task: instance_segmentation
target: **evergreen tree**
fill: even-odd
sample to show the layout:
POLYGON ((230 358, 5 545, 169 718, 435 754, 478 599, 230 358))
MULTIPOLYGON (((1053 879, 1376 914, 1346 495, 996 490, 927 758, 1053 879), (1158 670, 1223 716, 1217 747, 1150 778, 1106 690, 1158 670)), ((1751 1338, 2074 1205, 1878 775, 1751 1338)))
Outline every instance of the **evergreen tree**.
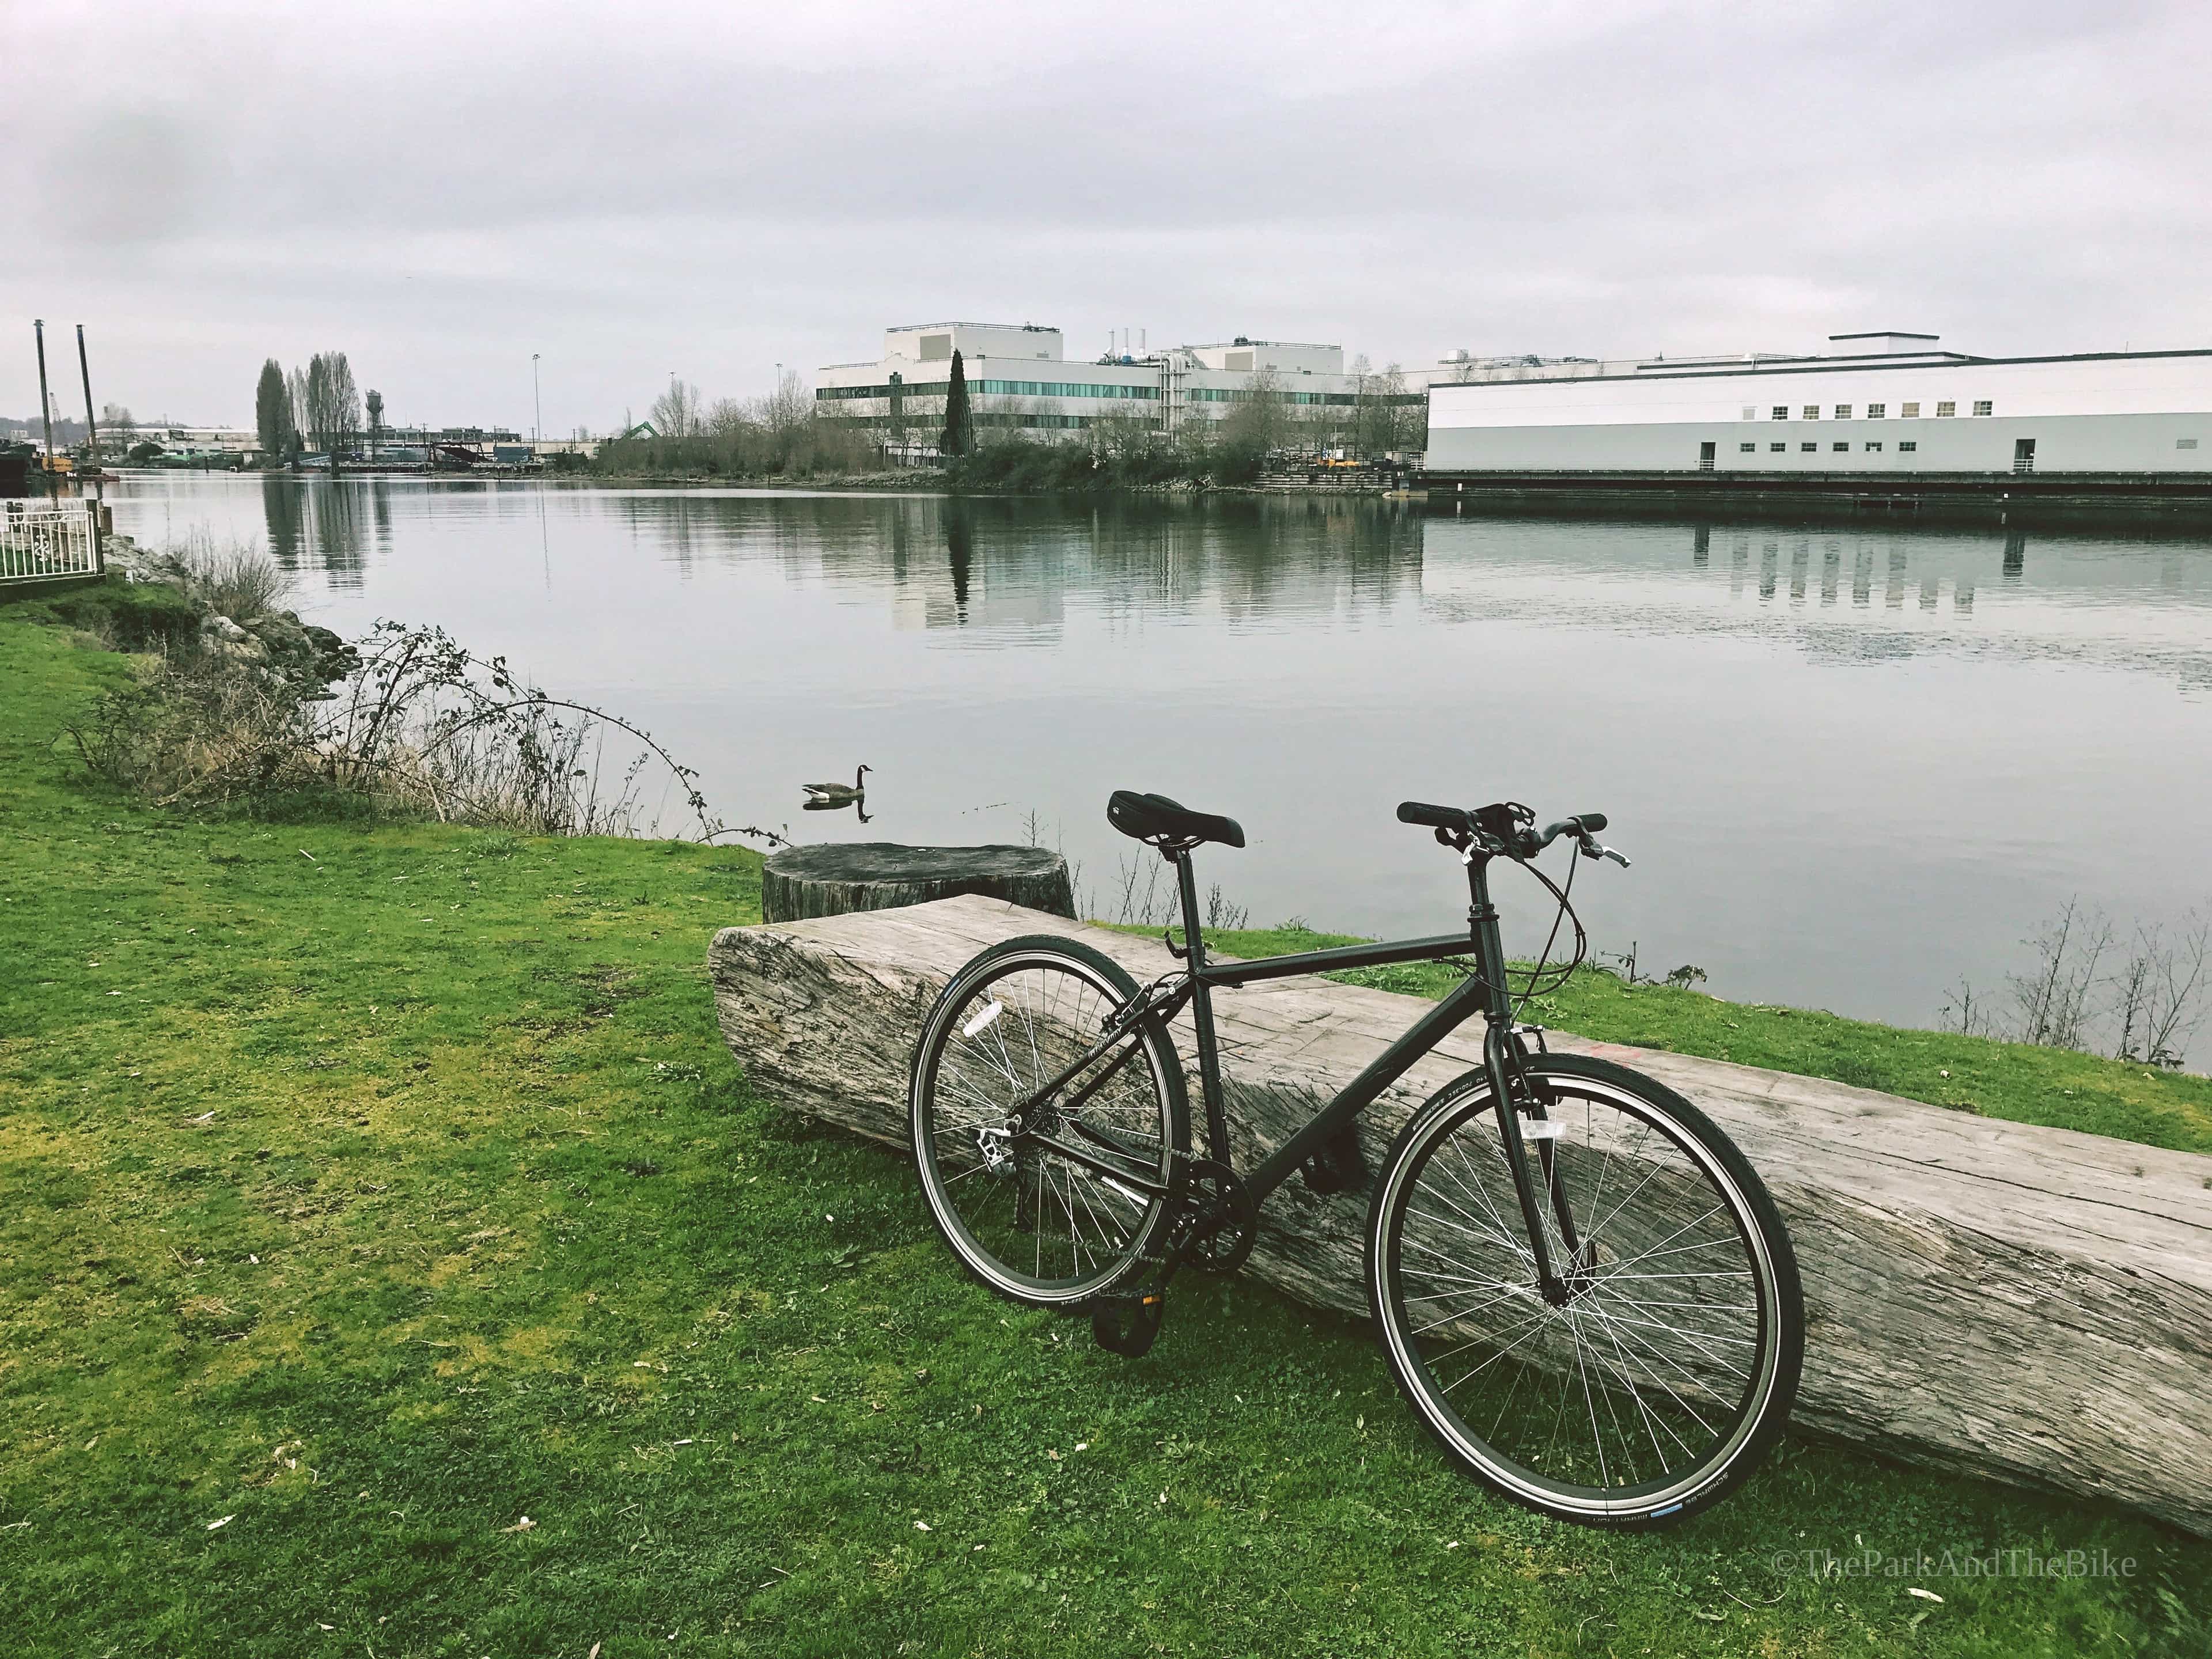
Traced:
POLYGON ((948 458, 969 454, 973 445, 973 423, 962 355, 957 349, 952 354, 945 410, 945 424, 939 444, 940 455, 948 458))
POLYGON ((266 360, 258 378, 255 402, 257 432, 265 462, 281 465, 296 447, 296 431, 293 419, 291 399, 285 374, 275 358, 266 360))

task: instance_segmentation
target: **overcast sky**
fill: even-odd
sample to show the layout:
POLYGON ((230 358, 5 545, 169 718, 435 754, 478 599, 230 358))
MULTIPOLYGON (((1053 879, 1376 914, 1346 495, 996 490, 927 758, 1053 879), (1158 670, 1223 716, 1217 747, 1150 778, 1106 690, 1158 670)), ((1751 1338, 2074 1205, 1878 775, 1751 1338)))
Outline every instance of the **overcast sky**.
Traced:
POLYGON ((545 430, 603 429, 648 404, 674 369, 711 397, 765 392, 776 369, 876 357, 884 325, 956 319, 1057 325, 1081 357, 1124 325, 1158 345, 1250 336, 1339 343, 1381 363, 1427 364, 1454 349, 1600 355, 1814 347, 1828 332, 1888 326, 1938 332, 1955 349, 2002 353, 2212 344, 2212 4, 2005 1, 2002 3, 1293 5, 477 5, 275 6, 0 0, 0 415, 36 411, 30 319, 46 317, 64 408, 80 408, 70 325, 88 325, 98 397, 185 422, 248 425, 259 363, 340 347, 396 420, 531 425, 531 353, 541 352, 545 430))

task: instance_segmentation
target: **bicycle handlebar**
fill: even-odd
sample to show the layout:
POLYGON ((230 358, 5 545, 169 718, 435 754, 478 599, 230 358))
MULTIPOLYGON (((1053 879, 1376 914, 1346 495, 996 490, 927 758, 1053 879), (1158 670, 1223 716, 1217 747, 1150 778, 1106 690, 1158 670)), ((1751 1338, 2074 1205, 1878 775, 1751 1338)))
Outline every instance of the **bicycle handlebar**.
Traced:
POLYGON ((1606 830, 1608 821, 1605 814, 1591 811, 1552 824, 1542 832, 1539 839, 1539 847, 1547 846, 1563 833, 1594 834, 1606 830))
POLYGON ((1588 844, 1588 838, 1607 828, 1608 820, 1603 812, 1588 812, 1553 823, 1540 832, 1527 825, 1527 809, 1514 809, 1506 804, 1472 810, 1405 800, 1396 809, 1397 820, 1468 837, 1480 837, 1512 858, 1525 859, 1535 856, 1562 835, 1571 835, 1588 844))
POLYGON ((1437 805, 1414 801, 1401 802, 1395 812, 1400 822, 1429 827, 1472 831, 1474 826, 1471 815, 1463 809, 1437 805))

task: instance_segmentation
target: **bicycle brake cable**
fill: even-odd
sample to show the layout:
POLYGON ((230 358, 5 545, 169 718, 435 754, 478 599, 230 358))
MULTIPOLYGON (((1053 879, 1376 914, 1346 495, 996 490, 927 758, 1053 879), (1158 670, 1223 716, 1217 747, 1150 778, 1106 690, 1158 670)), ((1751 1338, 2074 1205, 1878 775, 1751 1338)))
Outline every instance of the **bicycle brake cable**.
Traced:
POLYGON ((1561 989, 1587 957, 1587 933, 1570 902, 1570 896, 1580 860, 1571 862, 1564 889, 1532 861, 1516 860, 1553 895, 1559 904, 1551 929, 1534 969, 1530 970, 1524 988, 1514 1002, 1513 1018, 1517 1024, 1522 1010, 1532 998, 1561 989), (1547 984, 1544 978, 1562 921, 1572 921, 1575 933, 1574 957, 1558 970, 1557 977, 1547 984))

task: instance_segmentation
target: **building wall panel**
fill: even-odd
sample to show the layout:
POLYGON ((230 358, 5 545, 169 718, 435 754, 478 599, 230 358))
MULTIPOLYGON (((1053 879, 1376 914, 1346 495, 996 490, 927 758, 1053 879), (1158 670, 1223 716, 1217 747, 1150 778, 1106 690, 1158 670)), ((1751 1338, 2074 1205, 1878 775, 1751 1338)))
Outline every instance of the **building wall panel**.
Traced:
POLYGON ((1552 426, 1466 428, 1430 432, 1425 466, 1431 471, 1698 471, 1701 443, 1716 445, 1714 471, 1726 472, 2010 472, 2018 439, 2035 441, 2034 471, 2201 473, 2212 471, 2212 413, 2193 417, 2161 415, 1806 422, 1611 424, 1578 429, 1552 426), (1741 451, 1744 441, 1757 445, 1751 454, 1741 451), (2194 436, 2194 448, 2179 447, 2194 436))
POLYGON ((2147 356, 1832 368, 1546 382, 1478 383, 1431 387, 1427 463, 1432 471, 1697 471, 1703 442, 1715 444, 1715 471, 2011 471, 2017 439, 2035 440, 2035 471, 2203 472, 2212 469, 2212 352, 2147 356), (1917 404, 1917 418, 1901 418, 1905 404, 1917 404), (1974 415, 1976 403, 1988 403, 1991 415, 1974 415))

